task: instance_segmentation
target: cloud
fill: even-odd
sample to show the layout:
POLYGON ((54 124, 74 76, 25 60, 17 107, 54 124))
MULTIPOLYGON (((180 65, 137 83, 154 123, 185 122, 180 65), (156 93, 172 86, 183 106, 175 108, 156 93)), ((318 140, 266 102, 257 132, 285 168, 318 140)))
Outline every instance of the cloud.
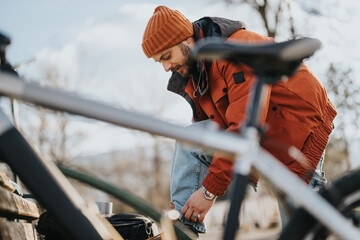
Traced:
MULTIPOLYGON (((165 73, 160 65, 146 58, 141 49, 142 32, 141 27, 145 28, 148 17, 138 13, 139 8, 151 13, 154 6, 150 4, 130 4, 120 8, 117 15, 101 21, 93 21, 85 26, 74 39, 59 50, 48 48, 42 50, 37 56, 37 68, 42 69, 48 65, 56 65, 69 90, 73 91, 122 106, 131 108, 143 112, 152 112, 161 117, 158 112, 160 108, 163 111, 182 100, 178 97, 167 92, 166 87, 170 73, 165 73)), ((173 120, 188 121, 191 117, 189 112, 187 120, 183 119, 184 114, 178 115, 173 120)))
MULTIPOLYGON (((181 97, 167 91, 167 83, 170 73, 165 73, 161 66, 145 56, 141 48, 142 32, 146 25, 148 18, 138 12, 139 6, 143 11, 151 14, 154 6, 150 4, 130 4, 122 7, 114 16, 98 21, 94 20, 88 21, 72 40, 59 49, 45 48, 37 54, 36 61, 27 72, 27 76, 34 78, 41 77, 43 70, 56 68, 59 73, 60 85, 67 90, 88 98, 106 102, 111 105, 124 108, 183 125, 190 125, 191 115, 190 106, 181 97)), ((85 140, 77 144, 75 151, 89 154, 110 151, 117 148, 127 148, 142 142, 148 142, 146 135, 137 134, 114 126, 101 124, 91 121, 80 124, 78 118, 69 128, 85 131, 87 136, 85 140)))

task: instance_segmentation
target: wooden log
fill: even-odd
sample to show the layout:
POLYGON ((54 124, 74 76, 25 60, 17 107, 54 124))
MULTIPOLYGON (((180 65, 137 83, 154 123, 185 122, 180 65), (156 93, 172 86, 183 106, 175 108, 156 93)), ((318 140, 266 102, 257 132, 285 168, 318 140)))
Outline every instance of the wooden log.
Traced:
POLYGON ((0 239, 5 240, 39 240, 40 236, 37 232, 34 226, 30 223, 10 222, 0 222, 0 239))
POLYGON ((37 206, 34 202, 29 201, 15 194, 0 188, 0 215, 4 217, 11 218, 26 219, 30 220, 39 218, 40 215, 39 210, 37 206))
POLYGON ((0 186, 8 190, 9 191, 13 192, 14 190, 14 188, 10 181, 10 180, 7 176, 3 171, 0 171, 0 186))

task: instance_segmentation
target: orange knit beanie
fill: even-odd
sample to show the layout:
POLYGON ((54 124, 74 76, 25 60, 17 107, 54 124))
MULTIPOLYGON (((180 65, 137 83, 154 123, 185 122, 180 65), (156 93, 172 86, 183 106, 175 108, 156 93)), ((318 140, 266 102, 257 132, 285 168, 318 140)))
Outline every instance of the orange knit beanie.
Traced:
POLYGON ((142 44, 142 48, 145 54, 148 58, 161 51, 174 46, 185 40, 190 37, 194 34, 193 26, 191 22, 182 14, 179 11, 170 9, 164 6, 158 6, 155 10, 146 27, 143 37, 142 44))

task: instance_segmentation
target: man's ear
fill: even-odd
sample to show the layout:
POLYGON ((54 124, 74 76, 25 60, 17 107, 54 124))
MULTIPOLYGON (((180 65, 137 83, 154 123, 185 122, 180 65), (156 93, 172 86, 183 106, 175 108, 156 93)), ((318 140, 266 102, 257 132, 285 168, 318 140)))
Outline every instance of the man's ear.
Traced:
POLYGON ((191 48, 194 47, 195 43, 195 41, 193 37, 190 37, 185 40, 185 41, 187 45, 191 48))

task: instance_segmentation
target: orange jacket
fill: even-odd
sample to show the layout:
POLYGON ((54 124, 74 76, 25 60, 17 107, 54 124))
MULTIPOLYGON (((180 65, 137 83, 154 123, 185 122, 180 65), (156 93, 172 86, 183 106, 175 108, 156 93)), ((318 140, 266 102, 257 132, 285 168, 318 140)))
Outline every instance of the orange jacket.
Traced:
MULTIPOLYGON (((287 146, 294 146, 301 150, 309 160, 312 169, 314 171, 325 148, 332 129, 332 122, 336 115, 336 109, 328 98, 324 87, 303 63, 297 72, 285 83, 281 82, 272 86, 267 92, 262 120, 268 125, 268 130, 265 135, 261 145, 276 157, 292 171, 309 183, 312 177, 299 163, 288 156, 278 144, 273 144, 280 142, 287 146)), ((186 98, 190 97, 194 112, 194 119, 201 121, 209 118, 217 123, 227 131, 237 131, 245 117, 248 98, 251 93, 255 77, 251 69, 243 64, 235 65, 227 61, 213 61, 206 71, 206 81, 207 87, 201 92, 193 90, 198 84, 190 77, 185 88, 186 98)), ((208 174, 202 185, 212 193, 219 196, 223 195, 231 181, 233 163, 215 154, 208 174)), ((270 38, 265 37, 242 28, 231 35, 229 39, 252 43, 263 41, 274 41, 270 38)))

